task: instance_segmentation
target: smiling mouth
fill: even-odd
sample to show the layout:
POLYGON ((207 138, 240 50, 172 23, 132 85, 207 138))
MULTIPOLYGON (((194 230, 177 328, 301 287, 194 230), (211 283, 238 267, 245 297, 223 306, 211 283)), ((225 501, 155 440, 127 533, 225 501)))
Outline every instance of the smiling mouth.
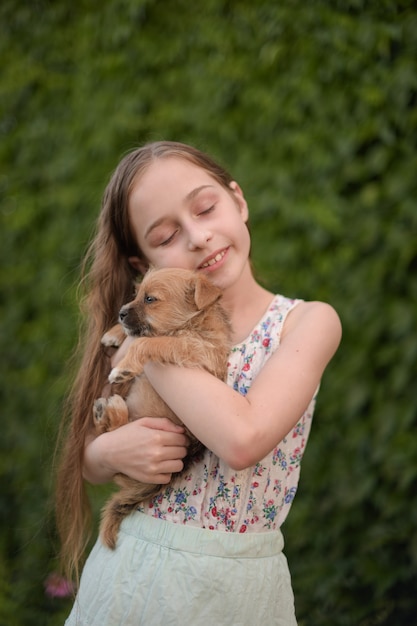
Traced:
POLYGON ((222 251, 218 253, 212 258, 201 265, 199 269, 204 269, 213 265, 218 262, 225 256, 226 252, 226 250, 222 250, 222 251))

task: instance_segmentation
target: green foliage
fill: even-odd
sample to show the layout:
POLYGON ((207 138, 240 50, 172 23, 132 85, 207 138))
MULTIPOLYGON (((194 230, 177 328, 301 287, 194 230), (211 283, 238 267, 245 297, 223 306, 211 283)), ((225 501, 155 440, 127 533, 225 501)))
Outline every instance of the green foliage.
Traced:
POLYGON ((299 494, 284 528, 300 623, 310 626, 411 624, 416 613, 415 582, 417 576, 416 503, 417 463, 415 380, 417 353, 416 209, 417 57, 417 11, 413 2, 385 0, 286 0, 207 0, 202 8, 185 0, 116 0, 69 3, 62 0, 25 3, 3 0, 0 7, 0 80, 1 324, 3 435, 0 445, 1 493, 0 622, 9 625, 62 624, 68 605, 44 596, 43 581, 55 567, 53 526, 49 505, 52 453, 63 395, 70 381, 66 363, 76 339, 77 313, 75 282, 108 176, 123 153, 144 141, 163 138, 185 141, 209 151, 232 170, 250 202, 254 266, 270 288, 286 294, 332 302, 345 326, 343 344, 324 378, 311 439, 305 457, 299 494))

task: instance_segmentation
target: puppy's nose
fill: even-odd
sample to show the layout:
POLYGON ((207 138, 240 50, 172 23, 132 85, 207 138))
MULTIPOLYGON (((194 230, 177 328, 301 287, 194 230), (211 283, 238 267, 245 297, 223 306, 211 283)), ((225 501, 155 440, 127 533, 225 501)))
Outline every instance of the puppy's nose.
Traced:
POLYGON ((119 314, 119 320, 122 324, 128 315, 129 309, 125 306, 124 306, 120 309, 119 314))

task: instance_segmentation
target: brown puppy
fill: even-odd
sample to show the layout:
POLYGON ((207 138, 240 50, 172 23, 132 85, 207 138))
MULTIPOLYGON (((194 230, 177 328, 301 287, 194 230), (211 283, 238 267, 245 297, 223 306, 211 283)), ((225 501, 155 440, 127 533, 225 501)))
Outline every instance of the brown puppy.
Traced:
MULTIPOLYGON (((185 367, 201 368, 226 381, 228 355, 232 344, 230 322, 219 301, 222 292, 203 275, 189 270, 167 268, 148 272, 139 286, 135 299, 120 310, 120 323, 103 336, 102 343, 107 346, 119 346, 126 334, 137 337, 130 347, 126 355, 110 373, 111 396, 97 400, 93 408, 97 434, 117 428, 129 421, 143 417, 168 417, 178 424, 182 423, 154 390, 144 374, 143 365, 148 360, 162 364, 170 363, 185 367)), ((103 510, 101 530, 101 538, 108 547, 115 549, 118 529, 123 518, 136 508, 140 502, 159 493, 161 486, 141 483, 119 473, 114 479, 122 489, 113 495, 103 510)), ((189 463, 201 454, 204 446, 187 430, 191 442, 185 462, 189 463)))

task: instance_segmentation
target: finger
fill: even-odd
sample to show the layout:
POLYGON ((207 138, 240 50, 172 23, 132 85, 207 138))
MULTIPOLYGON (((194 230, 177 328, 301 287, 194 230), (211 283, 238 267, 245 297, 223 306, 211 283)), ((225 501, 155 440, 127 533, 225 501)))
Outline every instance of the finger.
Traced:
MULTIPOLYGON (((148 469, 148 471, 145 476, 146 482, 153 484, 165 484, 169 483, 172 477, 172 474, 178 473, 182 471, 184 466, 183 462, 180 459, 168 461, 158 464, 158 469, 154 471, 152 471, 153 467, 151 465, 148 469)), ((144 476, 142 473, 141 476, 141 480, 143 480, 144 476)), ((132 477, 135 477, 132 472, 132 477)))
POLYGON ((166 474, 162 474, 158 475, 158 479, 155 482, 162 485, 167 484, 171 481, 172 477, 172 474, 170 473, 166 474))
POLYGON ((174 446, 174 447, 170 446, 150 451, 148 455, 148 461, 147 465, 150 473, 155 473, 170 472, 175 471, 171 468, 166 465, 178 462, 182 463, 182 459, 187 455, 187 448, 183 446, 178 447, 174 446))
POLYGON ((157 484, 167 484, 171 481, 172 477, 172 473, 141 473, 136 474, 133 470, 129 476, 134 480, 138 480, 139 482, 143 482, 156 485, 157 484))
POLYGON ((175 460, 179 459, 183 459, 187 454, 188 450, 186 446, 166 446, 162 453, 161 457, 161 461, 175 460))
POLYGON ((174 460, 168 460, 160 464, 158 468, 158 474, 166 477, 174 473, 181 472, 184 467, 184 462, 180 459, 176 459, 174 460))
POLYGON ((166 433, 164 437, 161 437, 161 445, 167 448, 179 448, 179 447, 187 449, 190 444, 190 441, 186 435, 180 434, 166 433))
POLYGON ((141 425, 152 429, 168 431, 175 433, 183 433, 185 429, 183 426, 176 424, 169 419, 164 417, 160 418, 150 417, 145 417, 140 419, 141 425))
POLYGON ((185 448, 173 449, 169 448, 169 453, 161 455, 159 459, 150 460, 148 464, 147 471, 151 475, 172 473, 182 471, 184 464, 182 459, 185 457, 187 452, 185 448))

